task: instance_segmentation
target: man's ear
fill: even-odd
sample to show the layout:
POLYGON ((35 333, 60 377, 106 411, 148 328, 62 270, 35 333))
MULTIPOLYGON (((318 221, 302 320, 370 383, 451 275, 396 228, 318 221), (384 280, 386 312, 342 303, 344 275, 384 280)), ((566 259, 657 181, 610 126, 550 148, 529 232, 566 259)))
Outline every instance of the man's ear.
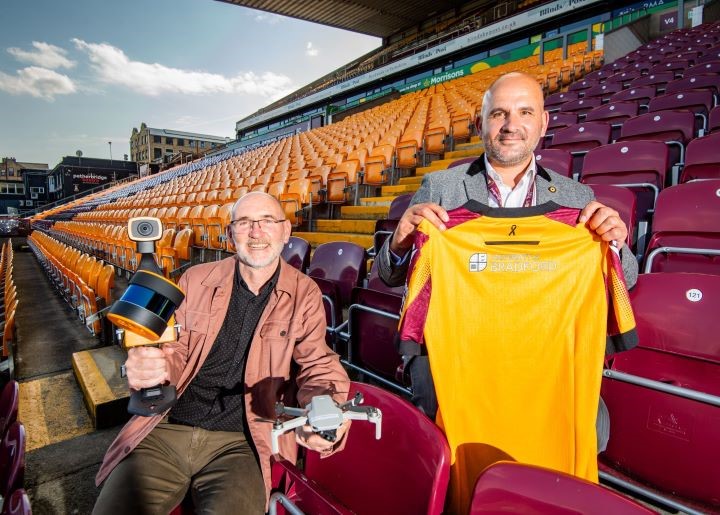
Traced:
POLYGON ((543 110, 543 117, 541 133, 541 138, 545 136, 547 128, 549 124, 549 112, 545 110, 544 112, 543 110))
POLYGON ((292 225, 290 221, 286 219, 283 223, 283 243, 286 244, 289 242, 289 238, 291 235, 292 229, 292 225))

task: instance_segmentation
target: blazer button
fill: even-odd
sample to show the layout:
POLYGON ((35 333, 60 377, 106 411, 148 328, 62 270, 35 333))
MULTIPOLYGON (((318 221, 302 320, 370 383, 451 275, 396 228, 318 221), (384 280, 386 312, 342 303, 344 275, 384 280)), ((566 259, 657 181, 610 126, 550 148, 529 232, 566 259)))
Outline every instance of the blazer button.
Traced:
POLYGON ((287 334, 285 330, 283 330, 280 332, 280 336, 284 336, 283 337, 287 334))
POLYGON ((557 187, 551 186, 547 189, 552 193, 555 193, 557 191, 556 188, 557 187))

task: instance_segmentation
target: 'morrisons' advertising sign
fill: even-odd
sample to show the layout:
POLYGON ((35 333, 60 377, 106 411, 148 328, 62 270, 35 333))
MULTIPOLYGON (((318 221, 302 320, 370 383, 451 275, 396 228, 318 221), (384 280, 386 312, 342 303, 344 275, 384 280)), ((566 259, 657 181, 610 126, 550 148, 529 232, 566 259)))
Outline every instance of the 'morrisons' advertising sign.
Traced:
POLYGON ((502 34, 538 23, 548 16, 554 16, 566 13, 578 8, 597 3, 600 0, 559 0, 550 4, 546 4, 518 14, 508 19, 497 22, 428 50, 396 61, 367 73, 318 92, 258 116, 236 123, 236 130, 239 131, 314 103, 337 94, 377 80, 435 59, 493 38, 502 34))

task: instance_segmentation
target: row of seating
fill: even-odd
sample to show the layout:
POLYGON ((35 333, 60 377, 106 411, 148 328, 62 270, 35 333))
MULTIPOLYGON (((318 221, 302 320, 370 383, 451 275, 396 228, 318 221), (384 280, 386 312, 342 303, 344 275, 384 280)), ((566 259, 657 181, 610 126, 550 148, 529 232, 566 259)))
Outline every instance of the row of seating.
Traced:
POLYGON ((0 302, 2 309, 0 316, 0 329, 2 333, 2 350, 0 360, 0 378, 4 381, 13 379, 15 375, 14 364, 14 358, 16 341, 16 333, 15 320, 18 303, 17 289, 13 279, 13 266, 14 256, 12 240, 8 239, 2 246, 0 253, 0 284, 2 295, 0 302))
POLYGON ((108 264, 59 241, 40 231, 34 231, 28 238, 28 244, 45 271, 52 284, 70 306, 79 319, 92 334, 100 336, 103 329, 102 311, 111 304, 115 273, 114 265, 108 264))
POLYGON ((29 498, 24 488, 25 454, 26 450, 24 425, 18 420, 19 396, 19 386, 16 380, 9 380, 2 388, 0 395, 0 515, 31 515, 31 510, 29 498))
MULTIPOLYGON (((450 450, 444 435, 434 423, 409 403, 382 389, 367 384, 352 382, 349 395, 361 394, 365 405, 379 408, 382 413, 382 439, 376 440, 374 426, 363 422, 355 422, 342 452, 322 459, 318 453, 305 453, 303 471, 286 460, 273 458, 272 471, 273 493, 270 500, 270 513, 279 513, 278 507, 290 513, 337 514, 373 514, 424 513, 435 515, 443 513, 450 472, 450 450)), ((647 514, 652 511, 606 488, 553 470, 507 461, 494 464, 482 472, 475 485, 470 514, 487 513, 496 509, 505 513, 555 514, 568 512, 579 513, 647 514)))

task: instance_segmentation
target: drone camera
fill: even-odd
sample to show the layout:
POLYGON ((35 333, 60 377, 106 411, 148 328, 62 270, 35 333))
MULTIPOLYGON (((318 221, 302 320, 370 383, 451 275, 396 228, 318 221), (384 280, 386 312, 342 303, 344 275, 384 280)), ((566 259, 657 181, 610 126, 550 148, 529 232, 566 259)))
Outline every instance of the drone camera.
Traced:
POLYGON ((133 217, 128 222, 128 237, 133 241, 139 242, 154 241, 159 240, 162 236, 162 225, 161 220, 155 217, 133 217))

